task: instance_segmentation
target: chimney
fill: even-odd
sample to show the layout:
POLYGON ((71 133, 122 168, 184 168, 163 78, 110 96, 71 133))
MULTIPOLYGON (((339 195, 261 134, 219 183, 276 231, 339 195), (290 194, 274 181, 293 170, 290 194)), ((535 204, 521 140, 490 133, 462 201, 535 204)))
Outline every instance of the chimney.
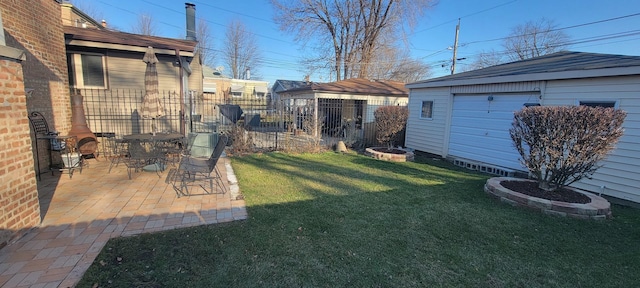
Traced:
POLYGON ((196 35, 195 14, 195 4, 189 3, 185 3, 186 7, 186 39, 189 40, 196 41, 196 35))
POLYGON ((102 20, 101 25, 102 23, 102 27, 107 28, 107 24, 106 20, 102 20))

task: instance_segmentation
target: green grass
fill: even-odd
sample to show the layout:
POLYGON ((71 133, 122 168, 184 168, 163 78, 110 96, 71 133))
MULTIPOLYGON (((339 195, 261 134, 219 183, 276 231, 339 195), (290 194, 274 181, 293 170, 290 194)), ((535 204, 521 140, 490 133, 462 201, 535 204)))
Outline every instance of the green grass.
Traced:
POLYGON ((605 221, 588 221, 553 217, 509 206, 491 199, 482 190, 488 176, 457 169, 440 161, 421 159, 414 163, 388 163, 361 156, 330 153, 293 155, 271 153, 231 159, 248 207, 249 220, 110 240, 80 282, 79 287, 90 287, 96 283, 103 287, 418 287, 640 287, 640 210, 618 206, 613 207, 614 219, 605 221))

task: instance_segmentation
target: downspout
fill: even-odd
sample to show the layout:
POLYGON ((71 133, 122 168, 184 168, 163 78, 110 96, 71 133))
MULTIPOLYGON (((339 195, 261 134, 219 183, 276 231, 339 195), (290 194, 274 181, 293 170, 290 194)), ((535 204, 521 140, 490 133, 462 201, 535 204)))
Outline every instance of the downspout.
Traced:
POLYGON ((180 108, 179 112, 180 126, 180 134, 185 135, 185 124, 184 105, 185 107, 184 98, 184 94, 183 71, 182 62, 180 58, 180 56, 179 49, 175 49, 175 52, 179 69, 180 99, 180 108))

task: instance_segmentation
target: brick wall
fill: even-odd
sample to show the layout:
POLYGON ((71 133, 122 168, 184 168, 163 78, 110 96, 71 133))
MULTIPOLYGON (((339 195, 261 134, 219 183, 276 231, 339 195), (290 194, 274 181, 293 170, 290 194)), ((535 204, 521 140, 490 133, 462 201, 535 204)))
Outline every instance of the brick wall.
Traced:
MULTIPOLYGON (((0 142, 0 248, 8 241, 40 223, 40 211, 34 165, 31 131, 27 116, 30 111, 41 111, 47 119, 51 127, 65 134, 70 128, 71 112, 66 61, 64 35, 61 23, 60 4, 53 0, 1 0, 0 10, 6 46, 0 45, 0 134, 3 138, 0 142), (23 51, 26 57, 11 58, 2 52, 23 51), (25 95, 25 89, 33 89, 32 93, 25 95)), ((49 157, 47 151, 40 153, 42 166, 48 166, 49 157)))
MULTIPOLYGON (((39 111, 46 117, 51 129, 59 131, 64 135, 70 129, 71 111, 64 34, 62 25, 60 4, 53 0, 1 0, 0 5, 4 26, 6 45, 26 52, 26 61, 23 61, 24 85, 25 89, 33 89, 31 94, 27 98, 27 108, 29 112, 39 111)), ((44 150, 39 152, 41 169, 46 170, 49 165, 48 151, 44 150)))
POLYGON ((0 134, 2 138, 0 144, 0 247, 4 246, 10 239, 19 235, 40 223, 40 215, 36 180, 33 168, 34 162, 31 149, 31 139, 29 133, 24 133, 30 129, 27 116, 26 99, 24 89, 22 63, 18 60, 0 58, 0 134))

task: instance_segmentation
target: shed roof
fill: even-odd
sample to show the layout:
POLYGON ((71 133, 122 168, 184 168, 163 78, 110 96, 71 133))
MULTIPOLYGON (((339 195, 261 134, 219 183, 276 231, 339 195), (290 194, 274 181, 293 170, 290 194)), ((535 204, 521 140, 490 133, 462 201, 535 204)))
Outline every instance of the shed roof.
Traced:
POLYGON ((327 83, 312 83, 309 85, 302 87, 285 90, 287 92, 301 92, 305 91, 326 92, 351 93, 356 94, 392 95, 408 96, 408 90, 405 86, 405 83, 387 80, 372 80, 357 78, 327 83))
POLYGON ((289 80, 285 80, 279 79, 275 81, 274 86, 273 86, 276 92, 277 92, 299 88, 306 87, 312 84, 314 82, 303 81, 289 80))
POLYGON ((135 34, 116 31, 90 28, 85 28, 69 26, 64 26, 65 39, 68 45, 86 46, 88 42, 108 44, 116 44, 108 48, 138 51, 140 47, 145 49, 149 46, 153 47, 157 53, 163 53, 156 50, 161 50, 174 51, 178 49, 182 52, 187 52, 193 55, 197 42, 188 40, 177 39, 135 34), (128 45, 130 49, 125 49, 128 45))
POLYGON ((633 56, 564 51, 519 61, 502 64, 480 69, 447 76, 440 77, 407 84, 407 88, 421 88, 481 84, 526 81, 585 78, 609 76, 640 75, 640 56, 633 56))

